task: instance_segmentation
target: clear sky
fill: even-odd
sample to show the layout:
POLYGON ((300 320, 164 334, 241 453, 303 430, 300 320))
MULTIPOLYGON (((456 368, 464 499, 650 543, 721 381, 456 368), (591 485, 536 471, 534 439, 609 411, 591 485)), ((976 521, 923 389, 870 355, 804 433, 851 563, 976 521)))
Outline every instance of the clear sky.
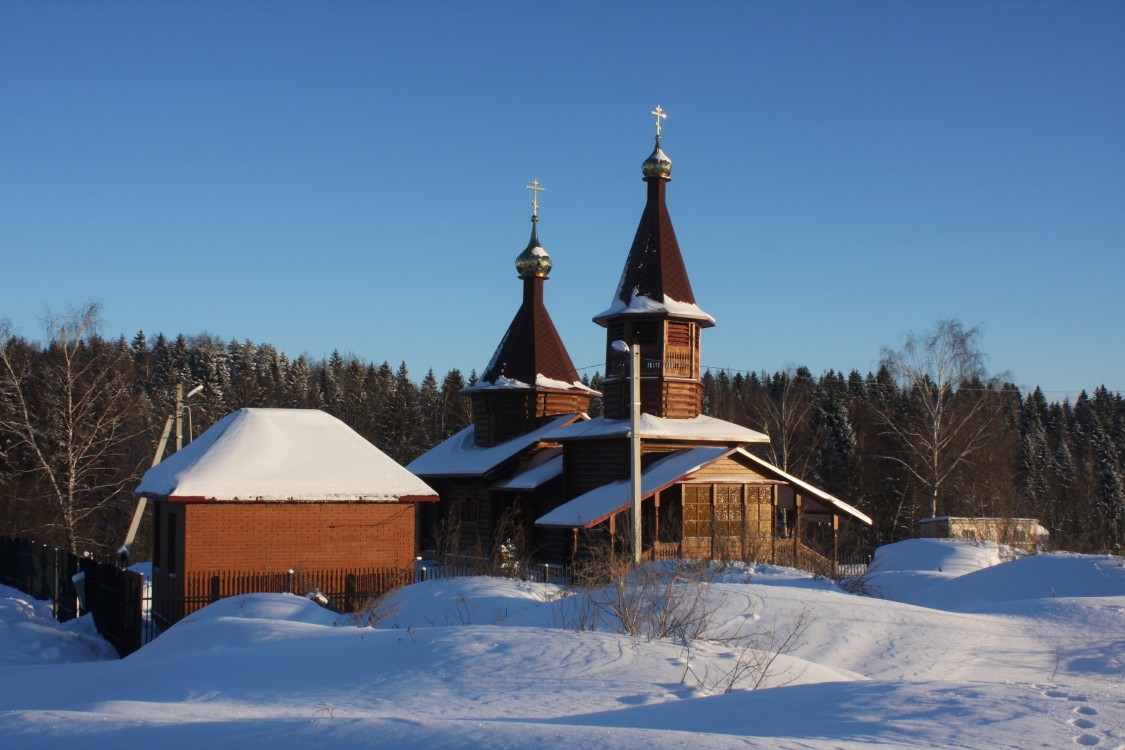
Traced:
POLYGON ((271 343, 291 356, 352 352, 368 361, 406 361, 412 373, 483 370, 521 301, 513 261, 528 241, 531 179, 542 181, 540 239, 555 260, 546 303, 577 367, 603 361, 604 333, 590 318, 609 306, 644 203, 640 166, 651 150, 655 104, 667 110, 662 143, 674 165, 667 200, 698 302, 719 321, 703 335, 703 364, 745 370, 870 370, 882 348, 949 316, 983 328, 990 369, 1057 399, 1100 385, 1125 388, 1125 2, 334 2, 7 2, 0 11, 0 312, 24 336, 40 338, 44 312, 101 301, 109 335, 201 333, 271 343))

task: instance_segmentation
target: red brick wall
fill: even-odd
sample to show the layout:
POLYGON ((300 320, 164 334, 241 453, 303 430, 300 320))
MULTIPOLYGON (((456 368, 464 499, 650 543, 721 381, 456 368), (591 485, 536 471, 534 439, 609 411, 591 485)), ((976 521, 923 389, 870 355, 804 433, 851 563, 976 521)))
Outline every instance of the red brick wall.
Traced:
POLYGON ((411 566, 415 552, 414 505, 409 503, 318 503, 182 503, 183 552, 183 575, 195 572, 283 572, 291 568, 302 571, 402 567, 411 566))

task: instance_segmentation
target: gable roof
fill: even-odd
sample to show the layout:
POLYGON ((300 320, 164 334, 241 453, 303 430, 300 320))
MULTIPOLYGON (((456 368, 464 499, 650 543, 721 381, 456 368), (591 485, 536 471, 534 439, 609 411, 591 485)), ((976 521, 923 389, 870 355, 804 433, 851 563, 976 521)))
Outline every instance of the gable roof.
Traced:
POLYGON ((196 439, 146 472, 135 493, 152 497, 222 501, 331 501, 394 502, 438 499, 435 491, 338 419, 319 410, 244 408, 223 417, 196 439))
MULTIPOLYGON (((599 523, 615 513, 630 507, 631 479, 624 478, 593 489, 563 504, 536 520, 535 526, 558 526, 572 528, 588 528, 599 523)), ((702 447, 675 452, 655 462, 642 471, 641 496, 646 497, 671 485, 686 474, 693 472, 734 450, 722 447, 702 447)))
POLYGON ((748 458, 753 464, 767 474, 771 474, 792 484, 801 490, 800 494, 817 499, 839 510, 868 525, 873 525, 873 520, 865 514, 852 506, 824 491, 795 477, 740 447, 737 452, 744 457, 748 458))
MULTIPOLYGON (((686 476, 726 456, 734 454, 750 459, 750 463, 764 475, 794 485, 801 495, 817 500, 868 525, 873 521, 860 511, 826 492, 798 479, 741 448, 725 448, 716 446, 696 448, 675 452, 655 462, 642 471, 641 497, 647 497, 670 486, 686 476)), ((589 528, 605 520, 611 515, 628 509, 631 505, 631 483, 629 477, 598 487, 568 501, 536 520, 535 525, 574 528, 589 528)))
POLYGON ((422 477, 473 477, 484 476, 505 462, 540 442, 546 435, 565 425, 583 419, 584 415, 572 413, 557 416, 538 428, 490 447, 477 446, 474 441, 475 427, 471 425, 447 439, 407 465, 407 469, 422 477))

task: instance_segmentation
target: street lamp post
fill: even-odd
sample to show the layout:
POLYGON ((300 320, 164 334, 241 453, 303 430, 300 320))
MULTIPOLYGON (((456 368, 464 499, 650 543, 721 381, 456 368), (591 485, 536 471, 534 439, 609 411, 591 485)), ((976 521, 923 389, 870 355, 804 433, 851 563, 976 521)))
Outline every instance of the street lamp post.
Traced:
MULTIPOLYGON (((175 392, 175 405, 173 414, 169 416, 165 424, 162 435, 152 462, 153 468, 162 460, 169 437, 174 425, 175 433, 176 451, 181 450, 183 445, 182 426, 182 415, 186 407, 185 402, 203 390, 202 384, 196 386, 184 395, 183 384, 177 384, 175 392)), ((124 544, 118 549, 118 567, 125 568, 132 551, 132 547, 148 500, 142 495, 139 499, 124 544)), ((189 442, 192 440, 189 409, 189 442)))
POLYGON ((631 413, 630 418, 630 458, 631 462, 630 475, 632 510, 632 534, 633 561, 636 566, 641 563, 642 549, 641 518, 641 450, 640 427, 641 404, 640 391, 640 347, 635 342, 632 346, 621 340, 615 340, 611 346, 617 351, 630 354, 631 413))

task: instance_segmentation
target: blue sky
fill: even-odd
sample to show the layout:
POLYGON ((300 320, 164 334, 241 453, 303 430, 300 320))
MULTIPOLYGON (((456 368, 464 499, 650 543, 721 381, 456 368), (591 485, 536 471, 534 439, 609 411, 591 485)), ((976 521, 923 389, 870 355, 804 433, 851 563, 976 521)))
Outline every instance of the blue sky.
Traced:
POLYGON ((99 300, 110 335, 201 333, 272 343, 291 356, 352 352, 369 361, 407 362, 413 374, 484 368, 521 300, 512 262, 528 241, 531 179, 542 181, 540 239, 555 260, 546 302, 576 365, 594 370, 603 360, 604 332, 590 318, 609 305, 644 203, 640 166, 652 147, 654 105, 667 110, 663 144, 674 165, 668 201, 697 299, 719 322, 704 334, 703 364, 745 370, 874 368, 882 348, 949 316, 983 328, 990 369, 1057 398, 1102 384, 1125 391, 1125 4, 1118 2, 880 2, 540 3, 9 2, 0 5, 0 315, 27 337, 40 337, 44 313, 99 300))

